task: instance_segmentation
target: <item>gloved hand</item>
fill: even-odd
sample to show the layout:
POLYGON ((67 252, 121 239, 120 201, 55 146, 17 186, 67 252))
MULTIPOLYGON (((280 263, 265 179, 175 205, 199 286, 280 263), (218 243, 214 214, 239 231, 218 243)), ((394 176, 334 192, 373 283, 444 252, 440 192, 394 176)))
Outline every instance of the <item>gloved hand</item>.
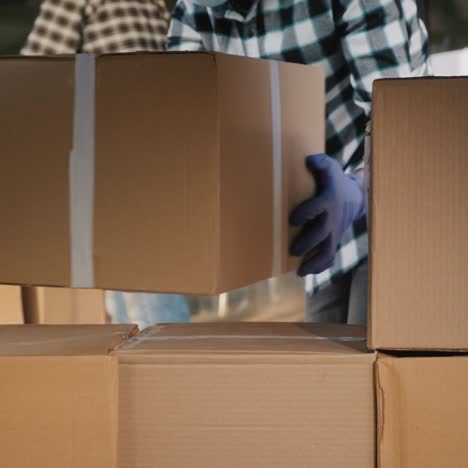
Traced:
POLYGON ((366 209, 365 196, 362 179, 357 174, 345 174, 339 162, 323 153, 307 157, 306 162, 307 167, 315 176, 318 187, 318 194, 313 198, 304 202, 293 211, 290 217, 290 224, 294 226, 303 225, 302 230, 293 242, 290 249, 292 256, 305 256, 298 270, 300 276, 319 273, 333 266, 337 248, 344 233, 354 221, 358 219, 364 214, 366 209))

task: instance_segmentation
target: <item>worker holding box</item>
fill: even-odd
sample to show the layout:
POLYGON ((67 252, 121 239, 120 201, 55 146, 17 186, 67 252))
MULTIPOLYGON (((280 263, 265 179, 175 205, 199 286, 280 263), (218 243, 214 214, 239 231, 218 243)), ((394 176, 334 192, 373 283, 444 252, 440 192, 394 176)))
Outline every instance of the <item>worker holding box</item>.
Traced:
POLYGON ((307 303, 306 320, 315 321, 365 323, 367 318, 367 258, 366 195, 363 182, 363 157, 366 128, 370 119, 372 81, 378 78, 419 76, 428 73, 426 28, 418 18, 415 0, 192 0, 179 0, 174 10, 169 35, 169 50, 206 50, 307 64, 321 64, 326 76, 327 154, 309 156, 305 162, 318 180, 319 191, 315 198, 306 201, 291 214, 290 223, 303 228, 291 247, 291 254, 304 258, 298 272, 302 276, 314 274, 306 279, 307 303))

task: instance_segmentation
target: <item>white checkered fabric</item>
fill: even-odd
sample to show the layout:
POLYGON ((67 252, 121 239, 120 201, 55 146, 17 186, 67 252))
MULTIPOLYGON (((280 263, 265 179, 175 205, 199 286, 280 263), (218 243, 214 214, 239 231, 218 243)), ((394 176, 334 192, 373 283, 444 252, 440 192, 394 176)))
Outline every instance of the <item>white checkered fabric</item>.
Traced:
MULTIPOLYGON (((190 0, 179 0, 173 12, 168 42, 170 50, 205 50, 306 64, 319 64, 326 74, 327 153, 341 162, 346 171, 363 168, 364 140, 371 113, 372 82, 378 78, 421 76, 429 72, 427 62, 427 35, 425 27, 418 18, 415 0, 231 0, 216 8, 205 8, 190 0)), ((346 232, 338 251, 334 267, 306 281, 308 291, 316 290, 353 268, 368 256, 366 218, 359 220, 346 232)))

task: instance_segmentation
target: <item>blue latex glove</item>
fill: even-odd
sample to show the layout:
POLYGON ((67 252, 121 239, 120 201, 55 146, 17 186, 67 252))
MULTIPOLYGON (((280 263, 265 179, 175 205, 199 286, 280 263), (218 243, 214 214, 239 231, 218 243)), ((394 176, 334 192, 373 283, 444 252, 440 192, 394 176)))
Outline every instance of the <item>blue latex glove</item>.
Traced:
POLYGON ((304 202, 295 209, 290 217, 290 224, 294 226, 303 226, 301 231, 291 245, 291 254, 295 256, 305 256, 298 270, 300 276, 319 273, 333 266, 337 249, 344 233, 354 221, 360 218, 365 212, 365 195, 362 178, 354 174, 345 174, 339 162, 324 154, 308 156, 306 162, 307 168, 313 173, 318 185, 318 194, 313 198, 304 202))

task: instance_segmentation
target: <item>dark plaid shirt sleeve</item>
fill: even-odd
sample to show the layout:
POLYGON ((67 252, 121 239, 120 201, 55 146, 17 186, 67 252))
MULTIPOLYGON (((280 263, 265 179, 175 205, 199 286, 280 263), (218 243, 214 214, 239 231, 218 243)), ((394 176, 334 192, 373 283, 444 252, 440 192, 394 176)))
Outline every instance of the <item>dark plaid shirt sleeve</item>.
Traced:
MULTIPOLYGON (((375 79, 411 76, 423 76, 429 73, 427 58, 427 35, 424 25, 418 18, 414 2, 389 0, 335 0, 333 5, 336 21, 336 27, 340 34, 343 54, 351 74, 355 103, 364 110, 366 116, 370 119, 371 109, 372 84, 375 79)), ((363 166, 362 158, 355 158, 350 167, 355 170, 363 166)))
MULTIPOLYGON (((204 8, 192 0, 178 0, 170 28, 168 44, 171 50, 211 50, 231 54, 309 64, 321 65, 326 77, 326 109, 327 153, 341 162, 346 171, 357 171, 363 167, 366 130, 370 121, 372 84, 375 79, 393 77, 410 77, 428 74, 427 55, 427 32, 418 18, 416 0, 254 0, 250 1, 230 0, 215 8, 204 8)), ((308 278, 306 284, 308 291, 315 291, 339 278, 366 258, 368 251, 367 229, 365 219, 360 219, 344 234, 333 268, 308 278)))

